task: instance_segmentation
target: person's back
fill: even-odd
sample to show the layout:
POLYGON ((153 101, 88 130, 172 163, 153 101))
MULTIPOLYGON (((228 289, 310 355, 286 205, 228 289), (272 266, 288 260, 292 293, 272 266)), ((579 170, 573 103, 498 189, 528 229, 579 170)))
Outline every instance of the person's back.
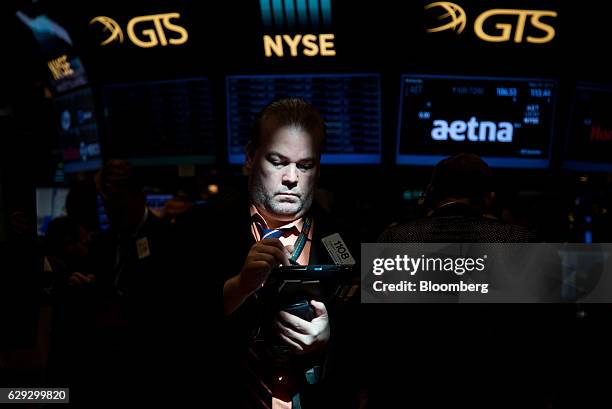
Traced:
MULTIPOLYGON (((464 403, 472 407, 511 407, 531 405, 537 400, 544 399, 547 392, 544 387, 531 385, 524 380, 536 381, 531 376, 535 373, 550 374, 548 366, 552 361, 553 355, 549 343, 552 331, 559 322, 558 312, 536 305, 498 304, 441 305, 437 304, 405 304, 388 311, 376 325, 388 334, 378 335, 384 339, 394 339, 393 344, 384 345, 396 356, 401 356, 400 350, 418 350, 420 355, 409 362, 413 370, 420 375, 411 377, 409 382, 427 396, 422 402, 430 406, 464 403), (401 320, 410 321, 410 337, 385 327, 401 320), (464 380, 463 369, 468 367, 476 372, 468 376, 479 385, 477 394, 467 390, 471 383, 464 380), (423 382, 423 374, 437 374, 437 383, 423 382), (516 379, 510 374, 514 371, 521 371, 521 385, 515 388, 516 379), (447 393, 442 395, 432 392, 443 388, 447 393)), ((520 243, 533 242, 536 236, 524 227, 505 223, 489 214, 494 199, 492 173, 487 164, 475 155, 461 154, 442 161, 436 166, 423 204, 429 208, 426 217, 390 227, 379 236, 380 243, 520 243)), ((373 407, 387 407, 392 386, 382 386, 373 392, 373 407)), ((399 360, 392 364, 395 372, 404 364, 399 360)), ((377 368, 377 372, 386 373, 390 368, 377 368)))
POLYGON ((510 243, 533 242, 535 235, 524 227, 505 223, 495 218, 483 215, 469 206, 457 202, 435 210, 428 217, 394 226, 386 230, 379 238, 379 242, 428 243, 510 243))
POLYGON ((460 154, 440 161, 436 166, 422 203, 428 210, 427 217, 391 227, 380 236, 379 242, 443 243, 510 243, 529 242, 534 240, 533 233, 522 227, 504 223, 488 213, 495 196, 492 172, 488 165, 475 154, 460 154))

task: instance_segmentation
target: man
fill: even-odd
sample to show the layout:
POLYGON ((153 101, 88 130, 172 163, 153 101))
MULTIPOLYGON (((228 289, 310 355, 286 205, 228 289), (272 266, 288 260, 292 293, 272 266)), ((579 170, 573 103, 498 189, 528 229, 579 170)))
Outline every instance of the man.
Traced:
POLYGON ((94 243, 94 249, 109 252, 101 255, 99 277, 106 289, 133 307, 131 300, 150 294, 145 292, 158 290, 159 279, 166 273, 162 269, 166 267, 171 239, 170 226, 154 215, 146 205, 143 184, 139 174, 128 162, 121 160, 109 160, 96 177, 96 184, 109 220, 110 230, 98 243, 94 243), (95 247, 100 244, 104 246, 95 247))
POLYGON ((440 161, 435 167, 430 183, 427 187, 423 203, 428 209, 427 217, 390 228, 383 233, 379 239, 380 242, 438 242, 442 243, 455 242, 465 243, 478 242, 482 243, 495 242, 527 242, 535 240, 532 233, 520 226, 503 223, 489 213, 495 196, 491 168, 476 155, 463 153, 440 161))
MULTIPOLYGON (((319 300, 308 300, 315 318, 307 320, 281 310, 271 324, 276 335, 291 357, 312 357, 316 363, 308 374, 292 371, 278 375, 284 368, 274 367, 271 356, 265 356, 267 347, 273 340, 252 336, 254 331, 266 332, 265 302, 260 291, 275 267, 293 264, 335 264, 320 239, 337 232, 329 217, 313 201, 320 166, 320 159, 325 140, 325 125, 322 117, 312 105, 300 99, 289 98, 273 102, 263 109, 257 118, 252 138, 246 149, 246 171, 248 175, 248 196, 224 201, 222 205, 209 210, 209 215, 199 222, 189 221, 191 225, 206 225, 207 248, 210 254, 230 253, 236 256, 220 260, 209 268, 212 272, 218 270, 223 276, 223 305, 228 328, 229 359, 236 359, 235 366, 240 373, 249 374, 244 381, 250 388, 247 407, 290 407, 299 403, 306 408, 308 383, 315 383, 316 366, 322 366, 332 331, 327 305, 319 300), (245 343, 249 339, 249 357, 236 356, 236 351, 247 351, 245 343), (264 385, 260 390, 251 385, 264 385)), ((227 375, 235 378, 235 373, 227 375)))
MULTIPOLYGON (((109 160, 96 176, 96 184, 109 220, 110 230, 101 234, 90 244, 99 306, 96 315, 97 344, 91 347, 95 361, 86 384, 98 387, 109 386, 113 393, 107 396, 111 399, 140 399, 144 388, 168 378, 164 366, 168 360, 171 316, 170 307, 174 306, 176 277, 172 276, 173 268, 170 256, 172 252, 172 232, 169 226, 149 211, 146 205, 142 178, 128 162, 121 160, 109 160)), ((88 399, 95 399, 95 390, 88 399)))
MULTIPOLYGON (((319 161, 325 136, 324 122, 313 107, 300 100, 280 100, 268 106, 262 113, 257 121, 255 137, 247 147, 246 168, 249 175, 250 213, 253 219, 252 226, 253 238, 258 241, 252 246, 241 272, 225 282, 224 289, 224 306, 226 314, 230 314, 236 309, 265 282, 272 269, 278 265, 288 265, 291 257, 300 264, 309 264, 314 227, 314 220, 308 232, 308 238, 302 250, 294 249, 293 245, 302 231, 313 201, 315 183, 319 173, 319 161), (283 234, 276 238, 268 238, 276 234, 267 230, 279 230, 283 234)), ((329 337, 329 327, 324 317, 320 328, 315 328, 311 322, 304 328, 313 339, 304 339, 304 348, 309 349, 318 341, 325 345, 329 337)), ((320 309, 319 316, 326 317, 325 305, 314 302, 313 307, 320 309)), ((281 325, 281 329, 291 329, 291 321, 288 328, 281 325)), ((291 331, 287 331, 293 336, 299 340, 291 331)))
MULTIPOLYGON (((565 317, 556 310, 536 308, 540 305, 498 304, 398 304, 375 317, 374 327, 378 338, 385 340, 384 347, 397 360, 384 362, 374 356, 370 372, 383 375, 376 379, 377 385, 370 392, 371 407, 394 407, 404 397, 395 393, 407 384, 421 393, 412 397, 415 406, 441 407, 445 406, 490 407, 513 407, 532 406, 549 398, 550 367, 553 357, 551 346, 556 342, 551 335, 565 317), (400 334, 393 326, 402 320, 409 321, 410 335, 400 334), (384 375, 396 373, 408 365, 412 371, 399 381, 393 376, 384 375), (411 358, 401 358, 406 351, 420 351, 418 356, 406 354, 411 358), (510 374, 521 373, 520 384, 510 374), (464 369, 471 376, 462 376, 464 369)), ((422 205, 427 206, 426 217, 391 227, 380 235, 379 242, 390 243, 523 243, 535 240, 532 233, 521 226, 504 223, 490 214, 495 194, 491 169, 482 159, 472 154, 461 154, 441 160, 435 167, 422 205)), ((538 275, 537 271, 527 271, 525 275, 538 275)), ((491 262, 495 262, 495 255, 489 255, 491 262)), ((556 261, 556 254, 552 254, 551 262, 556 261)), ((380 345, 372 345, 375 352, 380 345)))

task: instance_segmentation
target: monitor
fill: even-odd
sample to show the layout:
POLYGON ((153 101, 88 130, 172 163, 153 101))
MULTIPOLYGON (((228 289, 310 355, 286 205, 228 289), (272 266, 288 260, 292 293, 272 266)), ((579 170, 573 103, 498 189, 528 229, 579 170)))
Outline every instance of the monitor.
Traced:
POLYGON ((176 80, 118 84, 108 85, 102 90, 105 136, 105 146, 109 157, 128 159, 136 166, 212 164, 216 162, 216 153, 213 129, 212 97, 208 78, 193 78, 176 80))
POLYGON ((313 74, 309 75, 274 75, 228 76, 226 80, 227 94, 227 123, 229 164, 243 164, 245 159, 245 148, 249 140, 256 115, 269 103, 277 99, 287 97, 300 97, 313 104, 321 113, 327 126, 327 143, 321 159, 324 164, 378 164, 381 160, 381 109, 380 76, 376 74, 313 74))
POLYGON ((37 223, 37 231, 40 236, 45 236, 49 222, 58 217, 66 216, 66 199, 70 189, 55 187, 36 187, 36 201, 37 223))
POLYGON ((577 85, 573 98, 572 111, 570 117, 570 123, 565 148, 563 167, 571 170, 612 172, 612 86, 607 86, 581 83, 577 85))
POLYGON ((88 83, 88 78, 86 74, 84 66, 81 60, 76 54, 73 40, 70 35, 67 29, 56 21, 44 14, 36 15, 30 15, 21 10, 17 10, 15 15, 23 24, 29 28, 40 47, 41 55, 45 60, 47 67, 48 82, 51 86, 54 93, 62 93, 84 85, 88 83))
POLYGON ((464 152, 478 154, 492 167, 519 168, 546 168, 549 164, 553 131, 555 88, 555 81, 541 79, 416 75, 402 75, 401 80, 401 90, 396 161, 399 165, 434 165, 443 158, 464 152))
POLYGON ((95 111, 95 103, 91 88, 85 88, 56 97, 53 101, 56 109, 56 119, 59 137, 59 147, 64 165, 64 172, 68 173, 99 169, 101 165, 101 154, 98 127, 95 111))

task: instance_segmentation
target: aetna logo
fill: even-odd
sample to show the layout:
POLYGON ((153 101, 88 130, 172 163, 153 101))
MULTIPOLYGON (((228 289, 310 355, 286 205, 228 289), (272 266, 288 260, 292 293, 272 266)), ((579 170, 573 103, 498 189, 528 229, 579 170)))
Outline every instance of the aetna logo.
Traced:
POLYGON ((510 122, 501 122, 497 123, 486 121, 479 122, 474 116, 468 122, 457 120, 450 123, 444 120, 433 120, 434 127, 431 132, 431 139, 438 141, 444 141, 450 139, 455 141, 490 142, 512 142, 514 127, 510 122))
POLYGON ((608 142, 612 141, 612 130, 608 130, 604 129, 597 125, 592 125, 591 130, 590 141, 595 142, 608 142))

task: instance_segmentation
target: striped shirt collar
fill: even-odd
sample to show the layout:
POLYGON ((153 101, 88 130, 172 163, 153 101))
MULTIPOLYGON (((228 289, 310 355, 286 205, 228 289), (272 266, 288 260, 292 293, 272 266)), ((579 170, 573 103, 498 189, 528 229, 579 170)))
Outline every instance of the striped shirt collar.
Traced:
MULTIPOLYGON (((282 229, 288 232, 284 235, 292 234, 299 235, 301 231, 304 224, 304 218, 302 217, 286 224, 278 227, 278 229, 282 229)), ((268 225, 265 219, 258 210, 255 205, 251 204, 250 211, 251 219, 253 223, 258 222, 262 224, 266 228, 268 228, 268 225)))

